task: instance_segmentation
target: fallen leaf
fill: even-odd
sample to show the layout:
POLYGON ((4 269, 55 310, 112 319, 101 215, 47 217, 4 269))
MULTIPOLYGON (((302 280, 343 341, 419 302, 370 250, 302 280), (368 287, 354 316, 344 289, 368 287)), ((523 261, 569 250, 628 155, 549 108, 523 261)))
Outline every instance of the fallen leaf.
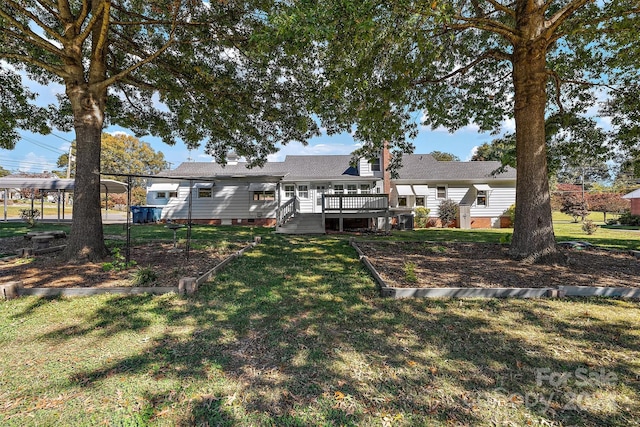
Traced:
POLYGON ((334 398, 337 400, 341 400, 345 398, 345 394, 340 391, 336 391, 334 394, 334 398))

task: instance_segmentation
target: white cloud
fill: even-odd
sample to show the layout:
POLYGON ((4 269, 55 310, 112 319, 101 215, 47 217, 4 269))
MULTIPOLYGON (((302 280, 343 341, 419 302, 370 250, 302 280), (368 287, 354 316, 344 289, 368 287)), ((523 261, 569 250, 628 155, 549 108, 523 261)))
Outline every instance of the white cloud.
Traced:
POLYGON ((30 152, 24 156, 24 158, 19 161, 19 171, 24 172, 41 173, 44 171, 50 171, 56 168, 55 162, 50 161, 50 160, 43 156, 35 154, 34 152, 30 152))
POLYGON ((465 157, 464 161, 470 161, 475 154, 477 153, 478 148, 477 144, 476 146, 473 146, 469 154, 465 157))
POLYGON ((515 119, 513 118, 509 118, 504 120, 501 126, 502 132, 515 132, 515 119))
POLYGON ((129 133, 125 131, 115 130, 117 131, 109 132, 104 132, 114 136, 134 136, 129 133))
POLYGON ((281 161, 288 155, 341 155, 350 154, 361 145, 356 143, 346 144, 338 144, 320 143, 312 145, 312 144, 305 146, 297 142, 292 142, 280 148, 279 152, 272 154, 268 156, 268 161, 272 162, 281 161))

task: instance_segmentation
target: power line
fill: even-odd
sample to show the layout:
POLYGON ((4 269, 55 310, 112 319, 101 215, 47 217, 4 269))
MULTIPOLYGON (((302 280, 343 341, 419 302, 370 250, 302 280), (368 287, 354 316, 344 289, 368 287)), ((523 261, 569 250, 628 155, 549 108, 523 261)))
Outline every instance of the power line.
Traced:
POLYGON ((35 145, 39 147, 58 154, 64 154, 68 153, 64 150, 60 150, 60 149, 47 144, 40 141, 38 141, 28 137, 22 136, 21 140, 22 139, 35 145))
POLYGON ((58 135, 52 132, 52 133, 49 134, 51 135, 67 142, 72 143, 74 142, 71 140, 69 140, 58 135))

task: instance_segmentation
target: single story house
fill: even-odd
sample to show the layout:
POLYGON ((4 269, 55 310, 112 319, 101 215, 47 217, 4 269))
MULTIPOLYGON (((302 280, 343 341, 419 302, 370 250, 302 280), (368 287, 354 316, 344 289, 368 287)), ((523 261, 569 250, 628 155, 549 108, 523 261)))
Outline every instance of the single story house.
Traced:
POLYGON ((640 189, 638 189, 634 191, 627 194, 623 196, 623 198, 628 199, 630 199, 631 203, 631 208, 630 213, 633 215, 640 215, 640 189))
MULTIPOLYGON (((190 218, 195 223, 254 225, 287 227, 286 223, 306 217, 308 221, 315 221, 318 233, 328 229, 389 227, 389 220, 412 216, 418 206, 427 207, 435 223, 438 216, 438 204, 446 198, 461 204, 459 226, 466 228, 485 228, 506 226, 504 213, 515 201, 516 170, 510 168, 495 176, 491 173, 501 166, 498 162, 441 162, 426 154, 405 155, 397 178, 392 179, 386 168, 389 162, 389 153, 386 149, 374 160, 360 159, 357 165, 350 165, 351 155, 308 155, 288 156, 282 162, 267 162, 263 167, 250 169, 233 155, 226 165, 209 162, 185 162, 173 170, 161 172, 147 184, 147 205, 162 206, 162 220, 184 221, 190 218)), ((298 225, 298 232, 312 232, 310 228, 298 225)))

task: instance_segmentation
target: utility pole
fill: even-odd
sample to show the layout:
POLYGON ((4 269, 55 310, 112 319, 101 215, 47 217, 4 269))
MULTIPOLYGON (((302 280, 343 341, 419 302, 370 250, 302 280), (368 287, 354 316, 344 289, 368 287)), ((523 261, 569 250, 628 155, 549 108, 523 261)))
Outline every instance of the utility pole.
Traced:
MULTIPOLYGON (((72 145, 70 145, 68 155, 68 164, 66 178, 70 179, 71 172, 72 152, 72 145)), ((69 205, 70 198, 70 194, 66 193, 65 197, 67 205, 68 203, 69 205)), ((63 215, 64 217, 64 212, 63 215)))

